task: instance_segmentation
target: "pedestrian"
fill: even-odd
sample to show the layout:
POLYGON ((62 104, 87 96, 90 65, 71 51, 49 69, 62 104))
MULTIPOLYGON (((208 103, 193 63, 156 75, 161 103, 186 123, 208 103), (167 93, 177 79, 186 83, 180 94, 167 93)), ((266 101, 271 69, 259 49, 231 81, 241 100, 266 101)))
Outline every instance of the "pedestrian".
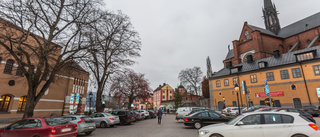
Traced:
POLYGON ((159 108, 157 116, 158 116, 158 124, 161 124, 162 115, 162 111, 161 108, 159 108))
POLYGON ((167 114, 169 114, 169 109, 167 109, 167 114))

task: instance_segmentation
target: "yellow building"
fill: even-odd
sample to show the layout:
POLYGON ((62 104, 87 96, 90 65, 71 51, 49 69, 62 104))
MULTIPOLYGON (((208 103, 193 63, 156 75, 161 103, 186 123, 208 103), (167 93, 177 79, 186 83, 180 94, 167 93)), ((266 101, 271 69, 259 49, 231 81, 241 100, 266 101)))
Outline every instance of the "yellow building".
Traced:
POLYGON ((168 84, 164 83, 163 85, 159 85, 159 87, 154 91, 153 92, 153 102, 154 108, 158 108, 157 109, 162 105, 168 105, 168 103, 172 102, 174 99, 174 89, 170 86, 168 84))

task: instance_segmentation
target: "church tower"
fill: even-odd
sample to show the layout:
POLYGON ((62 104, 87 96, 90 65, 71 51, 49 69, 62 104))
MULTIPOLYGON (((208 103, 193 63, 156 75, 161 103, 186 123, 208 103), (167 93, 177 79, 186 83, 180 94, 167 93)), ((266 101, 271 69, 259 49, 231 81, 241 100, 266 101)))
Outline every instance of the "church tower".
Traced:
POLYGON ((265 25, 266 29, 271 31, 272 32, 276 34, 278 34, 278 33, 280 29, 280 25, 279 20, 277 14, 276 8, 274 4, 272 4, 271 0, 264 0, 264 4, 263 15, 265 21, 265 25))

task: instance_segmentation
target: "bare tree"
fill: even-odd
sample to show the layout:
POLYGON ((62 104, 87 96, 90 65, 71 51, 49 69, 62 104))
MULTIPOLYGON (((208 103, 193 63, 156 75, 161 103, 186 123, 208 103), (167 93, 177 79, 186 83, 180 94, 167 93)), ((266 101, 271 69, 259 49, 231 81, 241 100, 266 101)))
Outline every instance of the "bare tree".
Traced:
POLYGON ((203 77, 203 81, 201 82, 202 88, 202 94, 205 98, 209 98, 210 97, 209 92, 209 81, 207 77, 205 77, 207 76, 203 77))
POLYGON ((123 97, 128 98, 129 102, 128 109, 131 109, 131 105, 129 104, 132 104, 133 100, 135 100, 149 94, 148 94, 151 90, 148 83, 147 79, 145 79, 143 74, 136 73, 132 71, 126 71, 125 73, 121 73, 113 78, 112 80, 112 84, 110 90, 113 94, 117 94, 119 96, 123 97))
POLYGON ((89 24, 95 20, 92 12, 99 3, 97 0, 43 0, 0 0, 0 16, 5 19, 1 19, 0 32, 0 47, 2 47, 3 54, 7 54, 9 58, 13 58, 25 76, 28 84, 27 102, 23 118, 33 116, 34 109, 54 79, 57 73, 61 71, 69 61, 81 57, 82 55, 78 53, 87 48, 82 41, 83 34, 81 32, 85 24, 89 24), (46 78, 46 81, 41 80, 46 78))
POLYGON ((178 77, 181 83, 186 86, 190 93, 192 93, 196 95, 200 95, 200 85, 202 78, 202 74, 203 74, 200 68, 201 67, 195 67, 193 68, 188 68, 184 70, 181 70, 178 77))
POLYGON ((133 28, 130 22, 129 17, 125 15, 120 12, 116 13, 112 13, 104 11, 96 12, 100 18, 95 23, 89 24, 86 30, 85 34, 88 41, 88 45, 90 45, 88 57, 84 59, 88 70, 92 73, 92 77, 94 82, 97 89, 96 108, 97 112, 102 112, 103 110, 101 98, 103 92, 105 88, 110 75, 121 70, 124 66, 128 66, 134 64, 134 62, 131 58, 140 56, 139 52, 141 43, 137 32, 133 28))

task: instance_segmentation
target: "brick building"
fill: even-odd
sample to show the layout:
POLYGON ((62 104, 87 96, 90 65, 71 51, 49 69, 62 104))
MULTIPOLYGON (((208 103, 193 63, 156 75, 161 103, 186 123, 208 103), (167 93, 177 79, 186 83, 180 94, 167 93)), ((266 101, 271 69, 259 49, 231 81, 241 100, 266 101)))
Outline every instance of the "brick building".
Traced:
MULTIPOLYGON (((50 114, 55 113, 59 115, 73 113, 83 113, 86 102, 86 95, 89 77, 89 73, 82 69, 76 62, 70 61, 61 71, 56 74, 56 78, 45 93, 36 106, 34 110, 34 117, 43 116, 50 116, 50 114)), ((27 99, 28 82, 27 82, 26 78, 19 69, 18 65, 15 61, 14 58, 9 55, 1 54, 0 57, 0 81, 1 85, 0 92, 0 121, 7 122, 13 120, 22 118, 26 103, 27 99)), ((2 29, 6 26, 10 26, 6 29, 16 30, 18 28, 12 24, 4 19, 0 18, 0 25, 2 29)), ((61 53, 62 47, 58 46, 53 43, 53 45, 57 46, 55 53, 57 54, 61 53)), ((28 44, 33 45, 35 41, 27 39, 28 44)), ((2 46, 0 50, 2 54, 5 51, 2 46)), ((31 60, 35 63, 38 61, 31 60)), ((39 86, 43 85, 43 81, 39 86)), ((0 33, 6 33, 2 31, 0 33)), ((34 70, 38 69, 35 67, 34 70)), ((37 66, 37 64, 32 65, 37 66)), ((44 81, 47 79, 42 79, 44 81)))
POLYGON ((319 105, 319 95, 316 90, 320 88, 319 84, 320 78, 319 69, 320 65, 319 61, 320 43, 319 39, 320 31, 320 12, 281 28, 276 9, 274 4, 269 0, 264 0, 263 16, 265 21, 265 29, 251 25, 245 21, 239 39, 233 41, 233 49, 229 49, 226 57, 223 61, 224 67, 209 78, 210 94, 210 99, 211 107, 217 107, 220 109, 224 103, 228 106, 236 106, 237 102, 237 97, 233 86, 237 83, 240 87, 239 101, 242 106, 248 103, 249 99, 242 91, 242 81, 246 81, 249 92, 250 102, 255 105, 264 104, 268 103, 264 88, 264 80, 267 79, 271 94, 272 102, 277 106, 281 106, 300 107, 304 105, 319 105))

